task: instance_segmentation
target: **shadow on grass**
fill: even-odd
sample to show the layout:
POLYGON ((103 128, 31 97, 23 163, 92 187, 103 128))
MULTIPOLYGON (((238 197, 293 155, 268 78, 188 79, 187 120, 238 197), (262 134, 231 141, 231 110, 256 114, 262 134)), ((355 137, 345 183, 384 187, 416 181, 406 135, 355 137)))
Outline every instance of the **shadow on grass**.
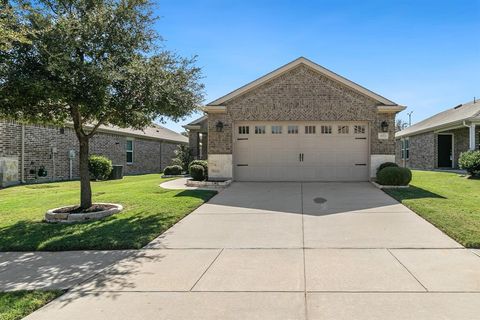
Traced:
POLYGON ((434 198, 441 199, 447 199, 440 195, 418 187, 410 186, 409 188, 395 189, 383 189, 386 193, 393 197, 398 201, 414 199, 434 198))
POLYGON ((184 190, 173 196, 176 197, 188 197, 202 199, 203 201, 207 201, 212 197, 218 193, 217 191, 213 190, 184 190))
POLYGON ((0 251, 24 251, 45 250, 49 251, 70 250, 107 249, 119 249, 140 248, 167 229, 177 221, 179 217, 168 215, 162 215, 144 216, 140 215, 133 217, 110 218, 106 220, 72 225, 60 224, 50 224, 42 222, 21 221, 0 229, 0 251))

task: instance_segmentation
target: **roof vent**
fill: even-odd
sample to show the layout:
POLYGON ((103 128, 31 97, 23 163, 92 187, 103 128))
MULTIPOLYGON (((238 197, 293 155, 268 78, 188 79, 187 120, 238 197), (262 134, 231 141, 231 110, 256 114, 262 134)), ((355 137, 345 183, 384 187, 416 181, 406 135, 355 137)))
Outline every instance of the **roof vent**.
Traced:
POLYGON ((454 108, 454 109, 458 109, 458 108, 462 107, 463 104, 460 104, 455 107, 454 108))

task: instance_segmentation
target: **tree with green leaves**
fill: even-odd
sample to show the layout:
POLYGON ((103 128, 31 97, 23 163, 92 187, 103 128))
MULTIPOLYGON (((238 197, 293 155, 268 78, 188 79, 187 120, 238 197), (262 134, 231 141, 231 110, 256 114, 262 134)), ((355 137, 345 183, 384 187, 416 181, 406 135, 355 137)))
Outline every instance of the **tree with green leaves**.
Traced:
MULTIPOLYGON (((8 38, 9 45, 0 49, 0 116, 29 122, 38 122, 62 125, 72 124, 79 142, 81 193, 80 207, 87 208, 92 206, 91 188, 88 169, 89 141, 103 125, 143 129, 156 120, 163 121, 167 118, 178 120, 196 110, 203 99, 203 85, 199 83, 201 75, 199 68, 195 66, 195 58, 183 58, 162 48, 160 36, 153 30, 154 19, 151 2, 146 0, 15 0, 9 4, 15 16, 7 24, 11 31, 28 30, 24 39, 8 38)), ((8 41, 1 32, 1 43, 8 41)))

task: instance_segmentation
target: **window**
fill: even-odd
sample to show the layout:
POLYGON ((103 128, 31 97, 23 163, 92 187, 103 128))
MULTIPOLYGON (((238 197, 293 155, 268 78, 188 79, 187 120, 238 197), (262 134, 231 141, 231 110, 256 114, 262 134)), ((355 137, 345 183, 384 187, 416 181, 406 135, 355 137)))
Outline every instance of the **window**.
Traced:
POLYGON ((408 160, 409 158, 409 139, 407 138, 401 140, 401 158, 405 160, 408 160))
POLYGON ((271 133, 274 134, 281 134, 282 132, 282 126, 271 126, 271 133))
POLYGON ((366 132, 366 126, 364 125, 355 125, 354 128, 354 133, 357 134, 365 134, 366 132))
POLYGON ((316 127, 314 126, 305 126, 305 134, 315 134, 316 130, 316 127))
POLYGON ((348 134, 349 132, 349 126, 338 126, 338 134, 348 134))
POLYGON ((129 139, 126 142, 126 160, 127 164, 132 164, 133 162, 133 158, 134 144, 133 140, 129 139))
POLYGON ((324 134, 332 134, 332 126, 328 125, 322 125, 321 128, 321 133, 324 134))
POLYGON ((239 126, 239 134, 249 134, 249 126, 239 126))
POLYGON ((409 140, 408 138, 404 140, 405 146, 405 159, 407 159, 408 161, 409 157, 409 140))
POLYGON ((265 134, 266 132, 265 126, 255 126, 255 134, 265 134))
POLYGON ((288 134, 298 134, 298 126, 294 125, 296 126, 293 125, 292 126, 288 126, 288 134))

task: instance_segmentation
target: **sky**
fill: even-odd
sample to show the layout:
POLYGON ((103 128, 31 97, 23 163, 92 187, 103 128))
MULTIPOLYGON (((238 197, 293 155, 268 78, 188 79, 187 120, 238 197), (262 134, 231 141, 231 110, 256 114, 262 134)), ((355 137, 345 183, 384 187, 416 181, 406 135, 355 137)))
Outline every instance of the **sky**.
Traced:
MULTIPOLYGON (((266 0, 249 1, 211 0, 156 0, 155 13, 159 18, 154 27, 164 39, 163 47, 186 57, 198 56, 197 64, 202 70, 205 87, 205 104, 230 92, 301 56, 305 57, 399 104, 406 105, 407 109, 399 114, 398 118, 408 121, 407 112, 413 111, 412 124, 441 111, 472 100, 474 96, 480 99, 480 0, 382 0, 374 1, 364 0, 298 1, 266 0)), ((162 125, 179 132, 184 130, 181 126, 202 115, 198 112, 177 123, 170 121, 162 125)))

